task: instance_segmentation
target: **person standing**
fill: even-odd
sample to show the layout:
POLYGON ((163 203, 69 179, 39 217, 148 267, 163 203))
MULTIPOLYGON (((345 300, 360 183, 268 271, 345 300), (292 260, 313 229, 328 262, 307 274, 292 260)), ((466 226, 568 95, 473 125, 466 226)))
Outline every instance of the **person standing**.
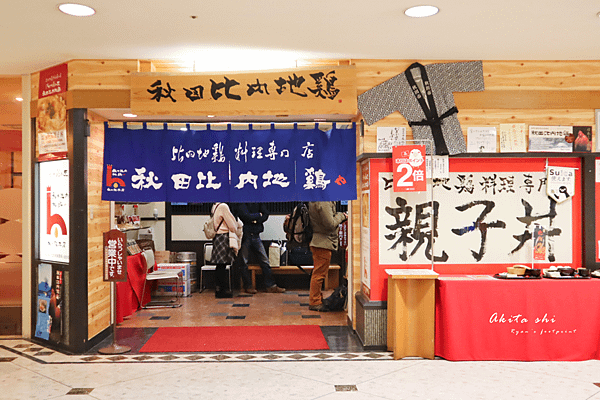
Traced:
POLYGON ((328 311, 327 307, 323 304, 323 297, 321 289, 330 265, 332 253, 338 249, 338 235, 339 225, 347 220, 347 213, 336 212, 336 203, 332 201, 326 201, 324 202, 309 202, 309 213, 313 234, 312 239, 309 246, 312 252, 314 265, 310 283, 309 300, 309 310, 323 312, 328 311))
POLYGON ((235 234, 238 224, 227 203, 216 203, 212 206, 213 222, 214 220, 216 234, 212 241, 213 243, 213 250, 211 256, 211 263, 216 265, 215 272, 215 282, 216 280, 215 295, 216 298, 231 298, 233 295, 227 276, 226 266, 231 265, 235 257, 234 251, 230 246, 230 231, 235 234))
POLYGON ((249 251, 251 251, 257 256, 259 265, 262 271, 264 282, 267 292, 272 293, 283 293, 286 289, 278 287, 273 279, 268 257, 259 234, 264 231, 264 222, 268 219, 269 215, 268 209, 264 203, 239 203, 236 208, 236 215, 240 218, 243 223, 243 236, 240 254, 241 275, 244 287, 243 290, 247 293, 253 294, 257 292, 251 285, 251 277, 248 270, 249 251))

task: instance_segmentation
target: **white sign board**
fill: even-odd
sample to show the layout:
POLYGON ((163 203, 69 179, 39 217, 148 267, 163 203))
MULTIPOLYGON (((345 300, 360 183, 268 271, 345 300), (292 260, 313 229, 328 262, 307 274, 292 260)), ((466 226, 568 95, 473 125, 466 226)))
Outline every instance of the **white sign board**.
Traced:
POLYGON ((40 260, 68 263, 69 257, 69 160, 59 160, 39 163, 40 179, 38 194, 40 200, 39 223, 39 233, 40 252, 39 256, 40 260))
POLYGON ((549 238, 548 256, 559 264, 572 262, 572 209, 571 202, 556 204, 546 194, 546 172, 483 172, 450 172, 450 180, 440 182, 433 187, 435 208, 439 206, 434 247, 430 247, 429 236, 431 229, 431 194, 427 192, 394 192, 391 186, 392 172, 379 172, 379 265, 394 265, 431 264, 430 257, 433 252, 436 265, 451 264, 527 264, 532 262, 532 241, 530 236, 535 223, 553 231, 549 238), (551 207, 555 207, 556 215, 552 216, 551 207))

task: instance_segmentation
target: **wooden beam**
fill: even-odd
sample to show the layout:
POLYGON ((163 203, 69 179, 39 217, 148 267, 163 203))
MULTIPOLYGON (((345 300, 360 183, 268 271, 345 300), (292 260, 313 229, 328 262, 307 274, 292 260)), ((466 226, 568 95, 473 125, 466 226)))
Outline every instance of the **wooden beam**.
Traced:
POLYGON ((600 108, 600 91, 550 90, 487 90, 482 92, 454 93, 456 105, 459 110, 466 109, 593 109, 600 108))
POLYGON ((130 108, 130 90, 115 89, 115 90, 71 90, 67 92, 67 109, 80 108, 130 108))

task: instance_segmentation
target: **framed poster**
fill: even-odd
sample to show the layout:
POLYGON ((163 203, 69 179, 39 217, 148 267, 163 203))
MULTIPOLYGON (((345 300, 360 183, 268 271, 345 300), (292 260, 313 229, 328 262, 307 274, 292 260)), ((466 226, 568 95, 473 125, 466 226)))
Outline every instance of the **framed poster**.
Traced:
POLYGON ((40 183, 38 193, 40 203, 39 214, 39 256, 40 260, 69 263, 69 160, 46 161, 39 164, 40 183))
MULTIPOLYGON (((451 158, 450 163, 450 177, 443 179, 433 179, 433 205, 428 192, 394 192, 392 176, 393 162, 388 158, 370 160, 370 222, 371 235, 370 274, 371 300, 378 301, 387 299, 387 290, 385 269, 394 268, 432 269, 440 274, 479 274, 492 275, 506 270, 507 266, 518 264, 533 265, 537 268, 547 268, 552 265, 567 265, 577 269, 581 264, 581 203, 577 201, 556 202, 548 197, 546 189, 546 158, 529 159, 525 166, 520 158, 482 158, 475 161, 471 158, 451 158), (534 232, 536 224, 545 229, 545 258, 533 260, 534 232)), ((561 158, 550 158, 551 165, 575 169, 575 193, 581 193, 581 159, 561 158)))

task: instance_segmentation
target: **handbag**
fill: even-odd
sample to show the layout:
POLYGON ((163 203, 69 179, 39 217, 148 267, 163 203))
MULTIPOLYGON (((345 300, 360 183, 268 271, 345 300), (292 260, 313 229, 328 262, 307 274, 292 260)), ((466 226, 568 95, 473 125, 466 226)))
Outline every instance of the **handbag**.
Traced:
MULTIPOLYGON (((209 220, 204 224, 203 230, 205 235, 207 239, 212 240, 215 236, 220 227, 223 222, 223 218, 221 221, 216 229, 215 230, 214 221, 214 213, 211 213, 209 220)), ((218 205, 215 208, 215 212, 218 207, 218 205)))
POLYGON ((311 250, 307 247, 293 247, 288 249, 288 260, 287 264, 296 266, 307 265, 313 265, 313 259, 311 250))
POLYGON ((229 231, 229 241, 230 247, 234 252, 236 256, 241 248, 242 241, 243 235, 243 223, 238 217, 236 220, 237 227, 235 232, 229 231))

